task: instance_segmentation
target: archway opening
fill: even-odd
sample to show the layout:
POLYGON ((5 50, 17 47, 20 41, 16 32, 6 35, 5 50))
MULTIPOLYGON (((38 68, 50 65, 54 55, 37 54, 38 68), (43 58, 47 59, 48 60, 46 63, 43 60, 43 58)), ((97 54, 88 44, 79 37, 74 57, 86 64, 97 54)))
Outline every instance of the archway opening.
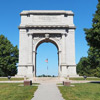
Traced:
POLYGON ((56 45, 54 43, 50 42, 45 42, 45 41, 41 43, 37 46, 36 52, 37 50, 36 61, 36 76, 39 77, 48 77, 46 76, 51 77, 58 76, 58 49, 56 45))

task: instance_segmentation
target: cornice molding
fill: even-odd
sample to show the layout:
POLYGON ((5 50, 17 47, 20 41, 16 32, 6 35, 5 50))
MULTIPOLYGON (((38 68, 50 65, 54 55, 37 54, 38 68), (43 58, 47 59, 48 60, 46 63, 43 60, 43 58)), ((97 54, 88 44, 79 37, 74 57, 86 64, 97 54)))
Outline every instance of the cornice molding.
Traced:
POLYGON ((71 11, 59 10, 29 10, 27 11, 23 11, 19 14, 21 15, 25 15, 36 14, 40 15, 38 14, 54 14, 52 15, 56 14, 54 15, 59 14, 65 14, 74 16, 74 13, 71 11))
POLYGON ((21 29, 32 28, 63 28, 76 29, 76 27, 74 26, 62 25, 28 25, 24 26, 20 26, 17 28, 21 29))

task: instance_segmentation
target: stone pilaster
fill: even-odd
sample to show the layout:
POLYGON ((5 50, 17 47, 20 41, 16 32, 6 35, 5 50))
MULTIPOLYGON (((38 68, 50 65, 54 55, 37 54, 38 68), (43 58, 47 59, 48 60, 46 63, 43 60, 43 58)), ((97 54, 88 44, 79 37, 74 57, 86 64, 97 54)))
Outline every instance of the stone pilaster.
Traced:
POLYGON ((28 34, 28 62, 27 75, 29 77, 33 77, 33 53, 32 55, 33 51, 33 44, 32 40, 33 42, 32 38, 32 34, 28 34))
POLYGON ((58 51, 58 76, 61 76, 61 66, 60 68, 61 62, 61 51, 58 51))
POLYGON ((64 32, 62 35, 62 64, 66 64, 66 34, 64 32))
POLYGON ((32 52, 33 51, 32 48, 33 50, 32 43, 32 35, 30 34, 28 34, 28 64, 31 64, 31 66, 33 61, 32 52))
POLYGON ((36 51, 33 51, 33 76, 36 77, 36 53, 37 55, 36 51))
POLYGON ((62 46, 61 59, 62 57, 61 62, 60 69, 61 75, 59 76, 67 76, 68 71, 67 67, 66 58, 66 33, 62 33, 62 46))

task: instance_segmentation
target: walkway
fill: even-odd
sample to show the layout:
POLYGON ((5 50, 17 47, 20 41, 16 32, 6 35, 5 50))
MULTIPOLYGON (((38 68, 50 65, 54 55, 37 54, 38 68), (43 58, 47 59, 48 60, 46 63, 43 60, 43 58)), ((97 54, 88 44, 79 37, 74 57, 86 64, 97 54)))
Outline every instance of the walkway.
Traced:
POLYGON ((53 83, 49 82, 51 83, 47 82, 48 83, 41 83, 41 86, 40 84, 37 90, 34 95, 34 97, 30 100, 64 100, 62 97, 62 96, 56 85, 56 83, 53 83))

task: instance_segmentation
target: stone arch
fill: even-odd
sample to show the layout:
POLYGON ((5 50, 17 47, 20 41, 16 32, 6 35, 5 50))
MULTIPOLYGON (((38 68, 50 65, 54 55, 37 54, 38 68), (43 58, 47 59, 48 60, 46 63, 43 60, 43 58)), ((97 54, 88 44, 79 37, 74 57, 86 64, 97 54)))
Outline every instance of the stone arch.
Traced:
POLYGON ((42 43, 47 42, 51 42, 52 43, 57 47, 58 51, 61 51, 61 48, 59 42, 58 44, 58 40, 57 42, 56 40, 52 38, 51 40, 51 38, 49 39, 41 38, 43 39, 40 39, 36 42, 34 46, 33 51, 37 51, 38 46, 42 43))
MULTIPOLYGON (((58 70, 60 66, 59 65, 59 61, 60 63, 59 58, 59 51, 60 47, 58 42, 56 40, 52 39, 47 39, 43 38, 43 39, 38 40, 34 47, 34 50, 36 54, 35 53, 35 58, 36 58, 37 50, 38 47, 43 43, 49 42, 55 45, 57 49, 58 53, 57 51, 58 57, 58 70)), ((36 59, 35 59, 34 63, 35 61, 34 65, 35 69, 34 77, 35 76, 38 74, 36 73, 37 71, 36 59)), ((59 69, 58 71, 58 77, 59 75, 59 69)))
POLYGON ((73 22, 73 18, 74 14, 72 11, 66 11, 60 10, 54 11, 56 10, 48 11, 36 11, 32 10, 30 11, 22 11, 20 15, 21 15, 21 22, 19 28, 20 35, 19 33, 20 38, 19 47, 19 57, 18 74, 20 76, 24 76, 31 77, 35 76, 35 68, 36 54, 36 50, 39 45, 44 42, 50 42, 54 44, 58 49, 59 57, 59 76, 64 76, 66 77, 68 75, 72 76, 76 76, 77 75, 76 72, 75 55, 75 28, 76 28, 73 22), (68 30, 67 32, 65 31, 68 30))

